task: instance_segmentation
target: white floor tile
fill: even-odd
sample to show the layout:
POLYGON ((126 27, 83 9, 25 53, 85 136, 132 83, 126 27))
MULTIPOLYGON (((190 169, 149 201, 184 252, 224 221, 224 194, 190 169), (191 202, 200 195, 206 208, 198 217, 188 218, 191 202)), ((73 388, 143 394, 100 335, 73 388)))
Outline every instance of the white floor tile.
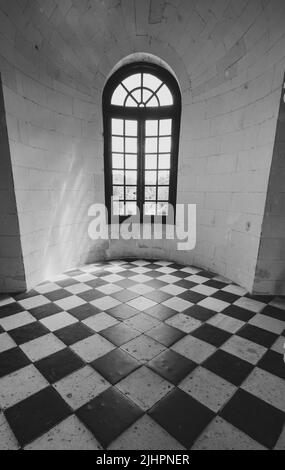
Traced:
POLYGON ((36 362, 65 348, 65 344, 63 343, 56 337, 51 333, 31 341, 20 346, 23 351, 32 362, 36 362))
POLYGON ((153 291, 155 289, 151 287, 144 284, 139 284, 132 286, 127 289, 138 294, 143 295, 153 291))
POLYGON ((65 290, 71 293, 71 294, 76 295, 92 290, 93 289, 89 286, 83 283, 79 283, 65 288, 65 290))
POLYGON ((41 295, 37 296, 36 296, 28 298, 24 300, 20 300, 18 303, 26 310, 28 310, 42 306, 47 304, 50 303, 50 300, 49 300, 45 297, 41 295))
POLYGON ((143 297, 139 297, 137 298, 132 300, 128 302, 127 301, 127 305, 140 311, 143 311, 155 306, 157 303, 147 298, 143 297))
POLYGON ((265 303, 252 299, 245 297, 243 297, 235 301, 233 305, 239 306, 240 307, 251 311, 257 313, 261 312, 265 307, 266 305, 265 303))
POLYGON ((100 335, 95 334, 95 335, 74 344, 71 348, 77 354, 86 362, 89 363, 103 356, 114 349, 115 349, 115 346, 100 335))
POLYGON ((188 277, 187 276, 186 280, 189 281, 199 284, 202 284, 208 281, 209 279, 205 277, 197 275, 192 275, 188 277))
POLYGON ((119 383, 116 386, 119 390, 134 402, 142 409, 146 412, 148 410, 174 388, 174 386, 146 367, 141 367, 119 383))
POLYGON ((139 361, 145 363, 149 361, 166 349, 165 347, 151 338, 144 335, 142 335, 136 338, 122 346, 123 351, 124 350, 134 357, 139 361))
POLYGON ((211 355, 216 351, 215 347, 205 342, 193 337, 189 335, 183 338, 178 342, 171 347, 171 349, 185 357, 199 364, 203 362, 211 355))
POLYGON ((238 429, 236 428, 226 421, 219 417, 216 417, 202 433, 194 445, 191 450, 255 450, 267 450, 263 446, 238 429))
POLYGON ((242 359, 252 364, 257 364, 265 353, 267 349, 262 346, 257 344, 243 338, 236 336, 232 336, 221 348, 221 349, 242 359))
POLYGON ((37 287, 36 290, 39 294, 44 294, 56 291, 61 289, 61 288, 58 284, 54 283, 47 283, 37 287))
POLYGON ((203 307, 214 311, 219 313, 221 312, 231 305, 230 303, 217 299, 216 299, 212 297, 208 297, 199 302, 198 305, 202 306, 203 307))
POLYGON ((32 323, 36 321, 34 317, 28 312, 25 311, 11 316, 0 319, 0 325, 7 332, 12 330, 32 323))
POLYGON ((236 387, 218 376, 202 367, 198 367, 187 377, 182 382, 179 386, 182 390, 209 408, 216 413, 218 412, 233 395, 236 391, 236 387))
POLYGON ((60 312, 62 313, 54 314, 39 321, 52 332, 73 324, 78 322, 78 319, 77 319, 68 313, 66 312, 60 312))
POLYGON ((87 319, 82 322, 95 332, 99 332, 117 324, 118 324, 118 321, 113 317, 104 312, 98 314, 88 318, 87 319))
POLYGON ((86 366, 65 378, 54 384, 54 387, 69 405, 75 410, 79 409, 82 406, 90 401, 98 395, 107 389, 110 385, 104 378, 89 366, 86 366))
POLYGON ((112 283, 106 285, 98 287, 95 289, 101 292, 105 295, 107 296, 113 294, 122 290, 122 288, 114 284, 110 284, 112 283))
POLYGON ((13 433, 4 415, 0 411, 0 451, 11 450, 17 450, 19 449, 19 445, 16 438, 13 433))
POLYGON ((236 319, 228 316, 221 313, 219 313, 213 317, 208 320, 207 323, 211 325, 233 334, 240 330, 245 324, 245 322, 236 319))
POLYGON ((36 368, 34 365, 30 365, 4 377, 0 381, 0 405, 2 409, 10 408, 12 406, 34 394, 45 388, 49 386, 49 384, 36 368))
POLYGON ((54 303, 57 305, 63 310, 69 310, 80 306, 86 304, 86 301, 77 296, 73 295, 57 301, 54 303))
POLYGON ((173 297, 162 303, 162 305, 164 305, 180 313, 186 310, 195 304, 185 300, 178 297, 173 297))
POLYGON ((167 285, 161 288, 160 290, 174 296, 180 295, 182 293, 186 291, 187 290, 174 284, 169 284, 171 285, 167 285))
POLYGON ((104 296, 104 297, 97 299, 89 303, 99 309, 103 312, 106 310, 108 310, 117 306, 121 304, 121 302, 109 296, 104 296))
POLYGON ((239 296, 243 296, 247 294, 247 290, 241 287, 236 285, 231 284, 229 285, 224 287, 222 290, 223 291, 234 294, 235 295, 239 296))
POLYGON ((85 451, 88 450, 102 450, 102 448, 90 431, 83 425, 75 415, 72 415, 32 443, 26 446, 24 450, 68 450, 72 451, 81 450, 85 451))
POLYGON ((266 315, 258 314, 259 315, 255 315, 252 319, 250 319, 248 323, 271 332, 273 333, 280 334, 284 331, 285 327, 285 320, 284 322, 273 318, 266 315))
POLYGON ((201 327, 201 323, 200 321, 188 316, 181 313, 174 316, 168 319, 165 323, 184 332, 188 334, 193 331, 197 329, 200 325, 201 327))
POLYGON ((217 292, 217 289, 207 286, 203 285, 205 284, 201 284, 189 289, 194 292, 199 293, 206 296, 210 296, 217 292))
POLYGON ((4 352, 13 348, 16 347, 16 344, 12 338, 6 333, 2 333, 1 335, 0 333, 0 353, 4 352))
POLYGON ((285 381, 278 377, 258 368, 255 368, 243 384, 242 388, 248 392, 258 397, 264 401, 275 407, 279 409, 285 413, 285 381))
POLYGON ((165 450, 169 451, 174 450, 184 450, 185 448, 153 420, 147 415, 145 415, 140 419, 111 444, 108 449, 113 451, 118 450, 165 450))
POLYGON ((139 314, 123 322, 129 327, 139 331, 139 332, 144 333, 159 325, 161 322, 157 320, 151 316, 144 313, 139 313, 139 314))

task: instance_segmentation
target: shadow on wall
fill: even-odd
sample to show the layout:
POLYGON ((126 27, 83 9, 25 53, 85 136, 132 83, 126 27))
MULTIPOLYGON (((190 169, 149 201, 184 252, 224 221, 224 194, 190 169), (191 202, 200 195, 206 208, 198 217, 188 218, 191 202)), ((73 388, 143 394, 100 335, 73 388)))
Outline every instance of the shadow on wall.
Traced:
POLYGON ((2 84, 1 75, 0 76, 0 293, 23 292, 26 288, 26 283, 21 244, 19 226, 15 196, 10 150, 8 136, 2 84))

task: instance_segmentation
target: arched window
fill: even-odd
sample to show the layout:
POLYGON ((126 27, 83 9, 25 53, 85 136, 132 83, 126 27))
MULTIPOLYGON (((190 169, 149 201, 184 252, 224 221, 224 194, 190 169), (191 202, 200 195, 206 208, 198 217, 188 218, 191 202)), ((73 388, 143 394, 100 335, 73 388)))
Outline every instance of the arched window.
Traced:
POLYGON ((181 95, 177 82, 170 72, 157 65, 144 63, 136 63, 122 67, 110 78, 106 85, 103 96, 105 173, 105 181, 106 203, 109 213, 120 217, 120 222, 132 215, 136 215, 139 208, 142 220, 144 216, 161 216, 165 219, 169 212, 170 203, 175 210, 176 201, 177 169, 181 112, 181 95))

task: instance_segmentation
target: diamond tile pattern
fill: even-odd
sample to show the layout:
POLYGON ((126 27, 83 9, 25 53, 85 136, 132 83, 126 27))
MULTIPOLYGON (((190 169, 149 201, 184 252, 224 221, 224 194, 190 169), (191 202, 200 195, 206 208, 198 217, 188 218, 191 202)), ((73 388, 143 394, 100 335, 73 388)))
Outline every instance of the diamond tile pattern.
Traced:
POLYGON ((278 449, 284 445, 285 419, 285 367, 283 358, 285 338, 285 303, 279 298, 250 296, 245 290, 216 275, 194 267, 187 267, 166 261, 120 260, 85 266, 42 284, 31 292, 0 300, 0 437, 5 449, 64 449, 72 447, 86 449, 153 449, 154 443, 148 436, 151 429, 158 449, 216 449, 231 448, 278 449))

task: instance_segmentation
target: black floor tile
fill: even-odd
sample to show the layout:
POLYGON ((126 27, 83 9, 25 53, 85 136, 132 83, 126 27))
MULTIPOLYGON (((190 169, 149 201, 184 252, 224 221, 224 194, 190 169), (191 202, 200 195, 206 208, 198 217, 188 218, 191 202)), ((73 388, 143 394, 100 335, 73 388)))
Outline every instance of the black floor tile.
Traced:
POLYGON ((5 415, 13 431, 21 446, 23 446, 31 442, 68 417, 71 413, 70 409, 66 403, 52 387, 49 387, 28 398, 12 407, 6 410, 5 415))
POLYGON ((217 289, 221 289, 225 288, 227 284, 223 283, 223 282, 212 279, 211 279, 204 283, 205 286, 211 287, 217 289))
POLYGON ((125 304, 122 304, 108 310, 108 314, 112 316, 116 319, 120 321, 123 321, 133 317, 134 315, 138 314, 138 311, 130 306, 125 304))
POLYGON ((104 296, 105 295, 101 292, 95 289, 93 289, 79 294, 77 294, 78 296, 79 297, 87 302, 91 302, 104 296))
POLYGON ((34 322, 25 326, 9 331, 9 334, 16 343, 18 345, 20 345, 33 340, 40 337, 50 333, 50 331, 44 326, 39 322, 34 322))
POLYGON ((21 305, 16 302, 0 307, 0 319, 14 315, 19 313, 25 310, 21 305))
POLYGON ((79 284, 79 281, 78 281, 74 279, 65 279, 57 281, 56 280, 56 284, 62 288, 69 287, 74 285, 79 284))
POLYGON ((203 322, 208 320, 217 314, 217 313, 211 310, 198 305, 195 305, 191 307, 183 312, 184 314, 199 320, 203 322))
POLYGON ((167 347, 169 347, 184 337, 186 335, 182 331, 175 328, 164 323, 162 323, 146 333, 146 334, 160 343, 167 347))
MULTIPOLYGON (((123 290, 112 294, 110 296, 121 302, 127 302, 136 298, 139 297, 139 294, 133 292, 126 289, 123 290)), ((107 312, 110 313, 110 312, 111 311, 107 312)))
POLYGON ((115 388, 110 388, 80 409, 76 413, 81 421, 89 428, 101 445, 105 448, 121 434, 125 430, 131 425, 143 414, 139 407, 129 400, 115 388))
POLYGON ((46 293, 45 296, 47 298, 52 302, 55 302, 63 299, 69 297, 71 297, 73 294, 64 289, 60 289, 49 293, 46 293))
POLYGON ((56 331, 54 333, 65 345, 70 346, 89 337, 94 335, 94 331, 93 331, 85 325, 80 322, 73 324, 56 331))
POLYGON ((26 356, 20 348, 13 348, 0 354, 0 378, 1 378, 18 370, 31 364, 31 362, 26 356))
POLYGON ((161 321, 164 321, 168 319, 177 314, 178 313, 174 310, 164 305, 160 304, 154 306, 149 308, 150 309, 145 310, 145 313, 150 315, 161 321))
POLYGON ((224 301, 224 302, 233 303, 239 299, 240 297, 234 294, 220 290, 218 292, 214 293, 211 297, 224 301))
POLYGON ((221 350, 218 350, 203 363, 203 367, 207 369, 231 383, 236 386, 240 386, 252 371, 254 367, 253 365, 239 358, 221 350))
POLYGON ((283 427, 285 419, 284 413, 249 393, 239 389, 221 412, 221 416, 236 427, 266 447, 272 449, 275 445, 279 437, 283 427))
POLYGON ((165 283, 161 281, 157 280, 159 279, 153 279, 155 280, 146 281, 148 282, 144 283, 146 286, 151 287, 155 289, 159 289, 163 287, 165 287, 165 283))
POLYGON ((239 336, 246 339, 256 343, 265 347, 270 348, 278 338, 278 335, 277 335, 273 333, 257 327, 256 326, 247 324, 238 331, 237 336, 239 336))
POLYGON ((69 310, 68 312, 73 316, 79 320, 82 321, 98 313, 100 313, 100 310, 92 305, 87 303, 69 310))
POLYGON ((236 319, 247 322, 248 321, 256 315, 257 314, 253 312, 239 307, 235 305, 230 305, 232 306, 227 307, 222 313, 236 319))
POLYGON ((62 312, 63 310, 55 304, 54 303, 50 303, 45 305, 31 309, 28 311, 38 320, 40 320, 55 314, 62 312))
POLYGON ((161 303, 171 298, 171 295, 170 295, 165 292, 157 290, 144 294, 144 297, 154 301, 154 302, 161 303))
POLYGON ((268 350, 262 358, 258 364, 258 367, 264 370, 285 380, 285 371, 284 356, 274 351, 270 350, 268 350))
POLYGON ((28 299, 36 296, 39 295, 37 291, 35 290, 30 290, 30 291, 22 293, 16 294, 13 295, 13 298, 18 301, 28 299))
POLYGON ((115 325, 106 329, 105 330, 100 332, 100 335, 104 337, 116 346, 119 347, 130 341, 140 335, 138 331, 131 328, 130 328, 123 323, 119 323, 118 325, 115 325))
POLYGON ((123 379, 139 367, 141 364, 136 360, 124 351, 120 349, 115 349, 106 355, 96 360, 90 364, 94 369, 98 372, 109 382, 114 385, 123 379))
POLYGON ((54 383, 69 375, 84 366, 84 362, 74 353, 68 348, 66 348, 39 361, 35 363, 35 365, 42 375, 47 379, 50 384, 54 383))
POLYGON ((165 379, 176 385, 177 385, 188 375, 197 367, 197 364, 190 360, 182 356, 171 350, 166 350, 156 357, 150 361, 147 365, 150 368, 165 379))
POLYGON ((197 438, 215 416, 213 412, 203 405, 185 393, 178 389, 171 392, 150 410, 149 414, 153 419, 184 446, 189 449, 197 438))
POLYGON ((207 297, 203 295, 192 291, 186 291, 179 295, 178 296, 178 297, 195 304, 205 299, 207 297))
POLYGON ((229 333, 225 331, 208 324, 203 324, 203 325, 190 334, 191 335, 212 345, 218 347, 222 346, 232 335, 229 333))
POLYGON ((197 284, 188 280, 184 279, 182 279, 175 283, 175 285, 185 289, 190 289, 196 286, 197 286, 197 284))
POLYGON ((281 321, 284 321, 285 315, 285 311, 269 305, 268 305, 262 310, 262 314, 265 315, 266 315, 281 321))

